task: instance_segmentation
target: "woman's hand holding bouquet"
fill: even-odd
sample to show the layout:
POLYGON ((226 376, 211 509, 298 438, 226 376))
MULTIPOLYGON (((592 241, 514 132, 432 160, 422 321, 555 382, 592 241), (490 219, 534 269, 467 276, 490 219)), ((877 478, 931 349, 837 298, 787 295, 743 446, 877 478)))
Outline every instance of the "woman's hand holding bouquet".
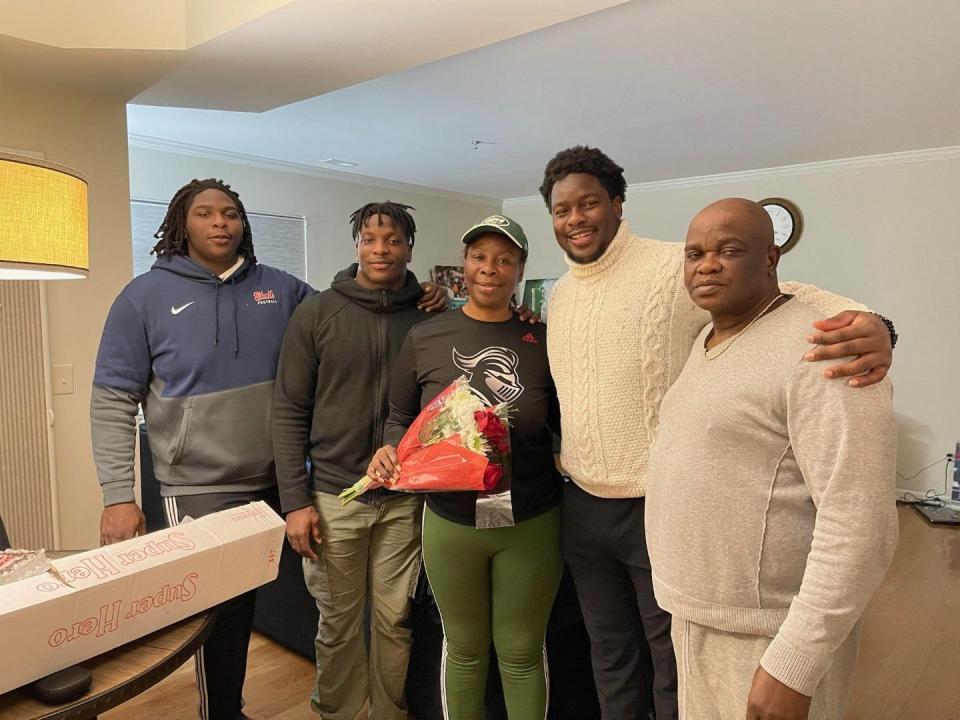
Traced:
POLYGON ((488 406, 470 390, 467 379, 461 376, 428 404, 410 426, 397 448, 387 445, 376 452, 364 477, 339 496, 344 503, 351 501, 370 488, 380 485, 407 492, 446 491, 489 491, 496 487, 503 475, 503 466, 510 454, 508 404, 488 406))

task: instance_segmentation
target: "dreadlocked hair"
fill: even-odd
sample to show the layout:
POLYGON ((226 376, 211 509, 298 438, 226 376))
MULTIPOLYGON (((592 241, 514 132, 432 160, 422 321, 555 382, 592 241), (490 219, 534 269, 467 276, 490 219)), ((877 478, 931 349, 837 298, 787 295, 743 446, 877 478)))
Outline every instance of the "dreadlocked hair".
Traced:
POLYGON ((416 208, 404 204, 387 201, 367 204, 353 212, 350 216, 350 221, 352 228, 352 237, 356 242, 366 222, 370 217, 377 216, 379 226, 383 225, 382 216, 390 218, 395 226, 403 231, 409 245, 413 247, 416 228, 415 222, 409 211, 416 208))
POLYGON ((220 179, 209 178, 202 180, 194 179, 176 192, 169 204, 165 217, 154 236, 158 241, 150 252, 160 257, 167 257, 177 255, 188 255, 187 215, 194 199, 200 193, 209 189, 219 190, 228 196, 235 204, 242 220, 243 232, 241 241, 238 247, 238 254, 250 259, 252 263, 256 262, 250 225, 244 206, 236 192, 220 179))
POLYGON ((553 186, 570 174, 579 173, 593 175, 605 189, 612 201, 618 197, 625 201, 626 183, 623 174, 623 169, 598 149, 585 146, 575 146, 559 152, 549 161, 545 169, 543 182, 539 190, 549 210, 551 206, 551 197, 553 186))

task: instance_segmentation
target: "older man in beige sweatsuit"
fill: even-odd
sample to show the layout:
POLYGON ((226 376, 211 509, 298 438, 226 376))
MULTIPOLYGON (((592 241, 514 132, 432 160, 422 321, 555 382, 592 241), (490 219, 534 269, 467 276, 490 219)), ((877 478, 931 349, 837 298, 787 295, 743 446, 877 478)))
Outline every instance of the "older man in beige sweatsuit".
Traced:
POLYGON ((686 239, 684 281, 694 303, 711 313, 712 322, 701 333, 684 368, 661 404, 659 433, 651 454, 647 487, 646 532, 657 601, 674 616, 673 637, 678 664, 680 716, 689 720, 797 719, 840 720, 847 702, 857 654, 859 619, 885 573, 894 552, 897 533, 894 488, 896 438, 889 380, 862 390, 822 379, 822 363, 804 362, 806 329, 821 313, 801 299, 782 293, 777 280, 778 253, 769 217, 757 203, 730 198, 708 206, 692 222, 686 239))

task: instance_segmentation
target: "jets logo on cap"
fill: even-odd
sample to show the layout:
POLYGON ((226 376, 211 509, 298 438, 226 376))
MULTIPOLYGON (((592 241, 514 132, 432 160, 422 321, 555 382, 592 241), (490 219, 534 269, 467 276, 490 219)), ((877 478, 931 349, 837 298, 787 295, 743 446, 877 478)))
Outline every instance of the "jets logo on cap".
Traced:
POLYGON ((509 226, 510 222, 509 220, 501 215, 493 215, 484 219, 481 224, 486 224, 499 226, 504 227, 509 226))

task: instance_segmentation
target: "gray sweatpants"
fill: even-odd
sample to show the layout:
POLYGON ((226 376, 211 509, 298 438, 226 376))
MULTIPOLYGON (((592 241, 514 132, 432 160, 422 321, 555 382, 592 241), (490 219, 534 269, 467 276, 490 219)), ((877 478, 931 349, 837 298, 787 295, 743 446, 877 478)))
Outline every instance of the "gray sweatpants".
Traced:
MULTIPOLYGON (((744 720, 753 677, 772 638, 727 632, 675 618, 672 625, 672 635, 677 659, 679 686, 679 706, 681 720, 744 720)), ((808 720, 841 720, 848 702, 859 646, 860 628, 858 624, 836 652, 833 664, 818 686, 813 696, 808 720)))

